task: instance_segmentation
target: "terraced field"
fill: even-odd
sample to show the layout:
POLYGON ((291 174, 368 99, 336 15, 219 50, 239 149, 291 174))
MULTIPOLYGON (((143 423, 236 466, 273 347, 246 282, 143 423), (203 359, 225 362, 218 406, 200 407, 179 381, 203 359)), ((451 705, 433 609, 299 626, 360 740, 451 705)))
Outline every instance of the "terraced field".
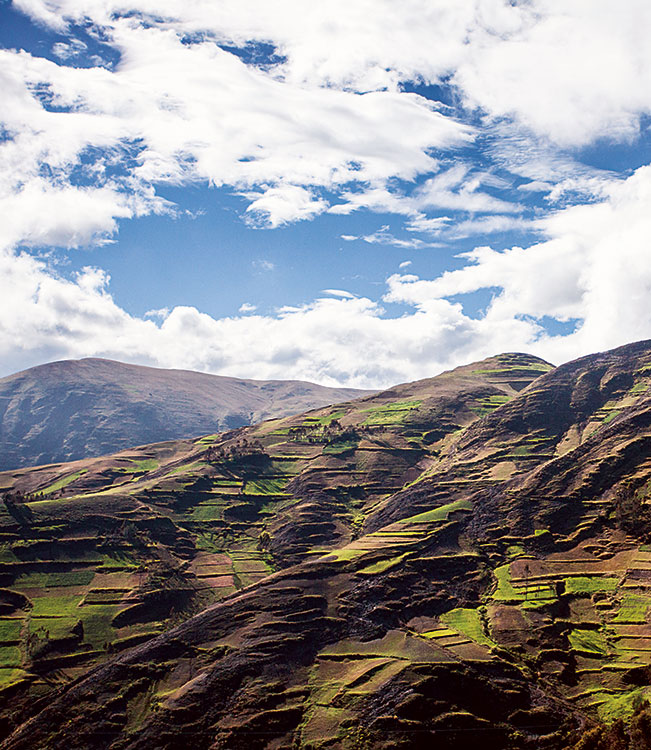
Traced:
POLYGON ((638 716, 651 692, 651 396, 651 344, 645 342, 554 368, 530 356, 509 354, 362 399, 221 434, 148 446, 104 458, 0 474, 5 500, 0 517, 0 674, 5 748, 177 748, 189 734, 198 748, 409 748, 414 747, 569 748, 607 731, 608 722, 638 716))

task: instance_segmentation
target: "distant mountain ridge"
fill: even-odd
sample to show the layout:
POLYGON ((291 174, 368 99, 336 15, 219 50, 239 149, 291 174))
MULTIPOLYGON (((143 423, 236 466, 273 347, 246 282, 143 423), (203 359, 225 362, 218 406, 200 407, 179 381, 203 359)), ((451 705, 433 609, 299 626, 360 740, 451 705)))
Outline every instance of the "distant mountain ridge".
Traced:
POLYGON ((64 360, 41 365, 0 379, 0 470, 72 460, 106 454, 137 445, 218 432, 363 396, 372 392, 348 388, 331 388, 303 381, 257 380, 240 379, 184 370, 164 369, 134 365, 100 358, 88 358, 77 360, 64 360))

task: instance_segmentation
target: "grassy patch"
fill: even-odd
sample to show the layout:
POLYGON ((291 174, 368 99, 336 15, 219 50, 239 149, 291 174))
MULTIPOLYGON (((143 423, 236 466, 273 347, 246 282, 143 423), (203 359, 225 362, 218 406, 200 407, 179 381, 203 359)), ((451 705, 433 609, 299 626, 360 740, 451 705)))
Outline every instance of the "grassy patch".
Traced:
POLYGON ((134 465, 135 471, 140 472, 146 472, 151 471, 159 467, 159 463, 156 459, 145 459, 141 460, 131 460, 134 465))
POLYGON ((472 503, 467 500, 459 500, 399 521, 397 522, 402 524, 417 523, 426 523, 440 521, 446 521, 450 513, 459 510, 472 510, 472 503))
POLYGON ((212 444, 218 438, 218 434, 204 436, 194 441, 194 445, 203 445, 201 446, 212 444))
POLYGON ((610 592, 616 590, 620 579, 615 577, 602 577, 594 576, 588 577, 579 576, 575 577, 569 577, 565 579, 565 591, 569 594, 590 594, 598 592, 610 592))
POLYGON ((622 604, 617 614, 611 622, 619 623, 644 623, 646 620, 646 612, 650 604, 650 600, 646 597, 632 594, 625 594, 622 600, 622 604))
POLYGON ((397 402, 363 410, 365 412, 370 413, 363 425, 376 426, 395 424, 400 424, 404 419, 412 410, 417 408, 423 402, 420 400, 397 402))
POLYGON ((327 557, 329 560, 342 561, 349 561, 367 552, 368 550, 352 548, 345 548, 336 550, 328 554, 327 557))
POLYGON ((199 505, 194 508, 189 516, 192 521, 206 521, 221 520, 223 515, 223 506, 215 505, 199 505))
POLYGON ((272 495, 283 494, 288 481, 286 477, 274 477, 272 478, 261 478, 251 481, 247 481, 244 490, 246 494, 253 495, 272 495))
POLYGON ((2 646, 0 649, 0 667, 20 667, 22 660, 22 652, 17 646, 2 646))
POLYGON ((569 640, 571 648, 579 652, 598 657, 602 657, 607 655, 609 650, 604 636, 601 632, 594 630, 573 629, 569 635, 569 640))
POLYGON ((2 667, 4 668, 0 668, 0 688, 5 688, 19 682, 27 677, 28 673, 21 669, 2 667))
POLYGON ((347 440, 334 440, 324 446, 322 452, 325 454, 336 455, 344 453, 348 451, 356 449, 359 444, 359 437, 347 440))
POLYGON ((95 571, 91 569, 86 569, 82 570, 45 572, 37 572, 29 573, 19 576, 14 585, 19 588, 46 588, 76 586, 84 586, 89 584, 95 575, 95 571))
POLYGON ((78 609, 80 613, 79 616, 83 623, 84 633, 84 642, 90 643, 94 648, 99 649, 103 648, 105 644, 111 642, 115 634, 115 631, 111 624, 112 619, 119 609, 116 605, 94 605, 78 609))
POLYGON ((58 596, 44 596, 33 599, 32 617, 45 616, 73 616, 80 611, 76 607, 81 602, 81 597, 77 595, 70 595, 58 596))
POLYGON ((382 573, 392 568, 400 563, 405 558, 406 554, 401 555, 393 558, 380 561, 372 565, 366 567, 358 571, 359 573, 372 575, 382 573))
POLYGON ((631 715, 644 699, 648 697, 648 688, 642 687, 618 694, 602 693, 598 693, 594 694, 595 702, 599 702, 598 711, 601 720, 609 722, 619 718, 625 718, 631 715))
POLYGON ((45 488, 39 491, 43 494, 50 494, 64 488, 73 482, 88 471, 86 469, 82 469, 68 476, 61 478, 45 488))
POLYGON ((30 634, 39 631, 41 632, 46 631, 50 639, 60 639, 71 635, 71 631, 80 618, 76 617, 47 617, 43 618, 35 617, 30 617, 29 630, 30 634))
POLYGON ((427 638, 433 640, 440 638, 447 638, 452 637, 458 635, 458 631, 448 628, 438 628, 440 629, 425 632, 420 635, 427 638))
POLYGON ((329 414, 316 418, 312 417, 305 420, 305 424, 312 425, 318 424, 319 425, 326 426, 330 425, 332 421, 339 419, 346 414, 344 410, 338 410, 329 414))
POLYGON ((556 598, 555 590, 549 584, 531 584, 522 587, 514 588, 511 582, 510 564, 506 564, 497 568, 493 571, 497 581, 498 586, 492 598, 500 601, 529 602, 542 602, 556 598))
POLYGON ((132 556, 122 552, 116 551, 109 555, 104 555, 102 565, 97 568, 97 572, 108 573, 113 572, 130 571, 135 570, 140 566, 132 556))
POLYGON ((479 609, 457 608, 441 615, 440 620, 451 628, 463 634, 477 643, 489 646, 495 645, 491 639, 485 635, 482 624, 481 615, 479 609))
POLYGON ((22 626, 22 619, 7 619, 5 620, 0 620, 0 641, 10 641, 19 639, 22 626))

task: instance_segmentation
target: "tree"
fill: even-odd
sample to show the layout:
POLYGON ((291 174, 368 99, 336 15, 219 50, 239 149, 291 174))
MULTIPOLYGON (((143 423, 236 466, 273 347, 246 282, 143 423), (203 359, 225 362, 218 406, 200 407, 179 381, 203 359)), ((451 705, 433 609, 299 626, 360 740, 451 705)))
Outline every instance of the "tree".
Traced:
POLYGON ((647 538, 651 535, 651 508, 646 501, 649 494, 649 483, 636 488, 634 481, 628 480, 620 485, 616 491, 614 501, 616 522, 620 528, 636 536, 647 538))

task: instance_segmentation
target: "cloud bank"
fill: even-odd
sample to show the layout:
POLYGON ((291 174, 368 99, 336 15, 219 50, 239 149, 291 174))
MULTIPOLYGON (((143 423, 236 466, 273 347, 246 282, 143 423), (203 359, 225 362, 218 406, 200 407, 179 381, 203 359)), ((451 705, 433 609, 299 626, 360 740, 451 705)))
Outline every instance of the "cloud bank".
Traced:
POLYGON ((5 218, 0 227, 0 349, 7 372, 48 359, 94 355, 250 377, 298 377, 330 384, 377 386, 426 376, 459 363, 505 350, 529 350, 555 362, 650 335, 650 166, 618 174, 581 165, 581 148, 638 142, 651 112, 651 48, 642 37, 651 24, 651 8, 641 0, 624 0, 615 8, 606 0, 537 0, 516 4, 500 0, 336 0, 310 5, 291 0, 156 1, 14 0, 15 7, 67 40, 53 43, 51 59, 20 50, 0 50, 0 210, 5 218), (68 278, 35 250, 53 247, 74 249, 111 240, 123 221, 150 214, 173 214, 181 208, 159 197, 160 185, 222 186, 247 201, 243 221, 271 229, 328 213, 342 219, 362 210, 396 215, 411 235, 401 239, 385 225, 366 235, 343 233, 344 239, 434 253, 438 244, 471 237, 477 246, 463 255, 461 267, 427 280, 403 272, 391 276, 376 300, 335 290, 302 306, 261 316, 250 299, 233 318, 215 319, 191 307, 176 307, 137 319, 114 303, 107 274, 92 266, 68 278), (495 233, 524 230, 539 234, 536 243, 493 250, 488 243, 495 233), (465 312, 463 295, 491 294, 482 312, 465 312), (440 101, 415 92, 418 86, 439 87, 440 101), (534 193, 543 199, 532 212, 523 201, 534 193), (554 335, 545 319, 566 327, 554 335), (472 146, 482 157, 473 161, 466 153, 472 146))

